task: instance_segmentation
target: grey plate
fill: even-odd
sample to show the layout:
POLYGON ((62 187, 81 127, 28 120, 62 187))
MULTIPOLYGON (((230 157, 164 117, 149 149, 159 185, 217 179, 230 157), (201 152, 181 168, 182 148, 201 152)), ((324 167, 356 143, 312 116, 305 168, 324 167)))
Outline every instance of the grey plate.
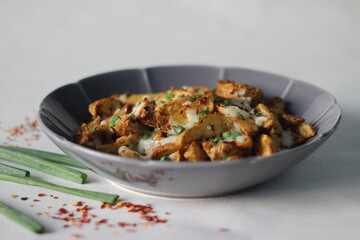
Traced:
POLYGON ((67 154, 78 160, 100 175, 124 187, 140 192, 159 196, 174 197, 206 197, 227 194, 264 182, 287 170, 314 152, 335 130, 341 117, 341 110, 334 97, 324 90, 313 85, 275 74, 240 68, 226 68, 206 66, 167 66, 142 69, 121 70, 90 77, 75 83, 66 85, 53 91, 42 101, 38 114, 39 125, 48 137, 67 154), (316 128, 318 134, 303 145, 266 157, 253 157, 227 162, 184 162, 176 163, 130 159, 89 149, 71 142, 70 139, 81 123, 89 121, 88 104, 97 99, 107 97, 115 93, 131 92, 136 93, 143 93, 163 91, 172 86, 179 88, 184 85, 207 86, 213 89, 218 79, 228 79, 249 84, 262 89, 266 97, 280 96, 290 103, 290 112, 304 118, 316 128))

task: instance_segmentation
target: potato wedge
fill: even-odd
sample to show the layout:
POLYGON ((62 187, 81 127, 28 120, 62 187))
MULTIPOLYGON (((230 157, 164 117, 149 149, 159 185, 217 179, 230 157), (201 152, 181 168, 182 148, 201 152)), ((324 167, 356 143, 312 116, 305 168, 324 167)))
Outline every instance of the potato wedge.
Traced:
POLYGON ((253 119, 255 120, 255 124, 260 127, 264 128, 268 130, 274 126, 274 118, 276 118, 276 116, 272 113, 270 109, 263 104, 259 103, 253 110, 252 113, 254 114, 253 119))
POLYGON ((110 144, 107 144, 96 147, 97 150, 108 153, 117 154, 120 147, 123 146, 127 146, 128 148, 133 150, 137 148, 136 147, 139 141, 140 137, 139 135, 131 134, 130 135, 117 138, 115 142, 110 144))
POLYGON ((289 129, 288 130, 284 130, 282 133, 282 147, 285 148, 291 148, 296 146, 304 142, 305 140, 305 138, 304 138, 298 134, 297 134, 293 132, 289 129))
POLYGON ((215 161, 228 160, 229 156, 239 156, 239 159, 240 157, 245 155, 245 151, 240 148, 239 148, 233 143, 228 143, 222 142, 218 143, 208 142, 203 142, 202 145, 204 150, 209 157, 210 157, 211 161, 215 161))
POLYGON ((119 121, 113 128, 113 129, 118 136, 126 136, 130 134, 136 134, 140 135, 140 134, 142 127, 140 123, 132 118, 132 116, 123 116, 119 121))
POLYGON ((94 120, 97 116, 99 116, 103 119, 104 119, 113 115, 116 110, 120 108, 124 105, 122 102, 115 98, 109 97, 111 98, 106 98, 98 100, 90 104, 88 109, 94 120))
POLYGON ((177 139, 177 143, 180 148, 184 150, 191 142, 199 140, 213 137, 225 131, 227 131, 228 127, 228 121, 227 117, 220 113, 216 113, 212 114, 209 114, 200 119, 193 127, 184 131, 177 139))
POLYGON ((235 83, 234 81, 228 80, 222 80, 217 82, 216 91, 215 93, 219 96, 223 98, 232 99, 238 99, 244 102, 248 103, 252 106, 256 106, 259 103, 263 101, 263 92, 259 89, 249 85, 241 83, 235 83))
POLYGON ((306 123, 302 123, 299 125, 295 126, 291 128, 293 132, 297 133, 298 134, 302 137, 306 139, 310 138, 316 135, 316 131, 315 130, 310 124, 306 123))
POLYGON ((134 151, 129 148, 125 146, 121 146, 118 150, 118 155, 122 156, 123 157, 133 158, 142 159, 149 159, 146 157, 141 155, 135 151, 134 151))
POLYGON ((200 161, 204 161, 208 159, 208 157, 202 146, 198 142, 194 141, 193 141, 184 153, 184 158, 189 161, 194 162, 200 161))
POLYGON ((255 154, 258 156, 268 156, 275 153, 279 151, 279 149, 277 146, 277 145, 270 136, 265 134, 261 134, 257 139, 256 141, 255 148, 255 154))

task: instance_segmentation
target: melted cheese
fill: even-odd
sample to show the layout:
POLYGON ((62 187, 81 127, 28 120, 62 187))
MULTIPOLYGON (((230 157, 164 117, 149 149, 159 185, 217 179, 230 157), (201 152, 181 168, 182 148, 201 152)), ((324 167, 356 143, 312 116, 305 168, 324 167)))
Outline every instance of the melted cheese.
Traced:
POLYGON ((254 118, 256 125, 261 126, 259 127, 263 127, 264 126, 264 122, 270 119, 266 118, 268 117, 262 116, 255 117, 257 116, 254 117, 254 118))
POLYGON ((143 139, 140 140, 137 147, 137 152, 139 152, 141 154, 148 154, 153 148, 170 143, 174 143, 176 141, 177 137, 178 136, 170 136, 170 137, 159 139, 161 140, 153 140, 152 137, 148 139, 145 140, 143 139))
POLYGON ((249 136, 242 135, 234 138, 228 138, 224 140, 220 141, 223 142, 236 142, 241 143, 245 142, 245 141, 248 137, 249 136))
POLYGON ((243 89, 244 90, 239 90, 236 92, 238 96, 239 97, 245 95, 246 91, 243 89))
MULTIPOLYGON (((186 129, 192 128, 197 122, 198 120, 197 110, 195 109, 188 109, 187 111, 186 109, 186 114, 188 122, 184 125, 180 124, 171 117, 169 119, 169 123, 170 125, 181 126, 185 128, 186 129)), ((169 130, 169 133, 174 134, 176 134, 174 130, 172 128, 170 132, 169 130)))
POLYGON ((247 118, 249 117, 249 113, 243 110, 242 110, 235 106, 226 106, 221 108, 223 114, 230 116, 234 118, 236 118, 240 116, 247 118))
POLYGON ((251 102, 251 97, 247 97, 250 98, 250 102, 245 102, 242 100, 240 99, 242 98, 235 99, 231 99, 231 102, 232 104, 237 106, 248 111, 251 111, 252 109, 249 103, 251 102))

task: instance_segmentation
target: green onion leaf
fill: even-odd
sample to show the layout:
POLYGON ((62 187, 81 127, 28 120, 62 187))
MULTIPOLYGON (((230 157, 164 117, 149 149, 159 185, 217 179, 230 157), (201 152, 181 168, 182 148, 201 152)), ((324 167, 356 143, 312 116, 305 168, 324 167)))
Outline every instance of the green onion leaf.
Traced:
POLYGON ((231 137, 231 134, 228 130, 227 132, 223 132, 221 135, 222 139, 224 140, 231 137))
POLYGON ((148 131, 144 131, 142 134, 141 139, 146 140, 150 138, 151 138, 152 134, 152 133, 148 131))
POLYGON ((171 100, 173 98, 174 94, 172 92, 168 92, 165 96, 165 97, 167 100, 171 100))
POLYGON ((214 143, 217 143, 221 141, 222 139, 219 137, 213 137, 215 138, 211 138, 210 141, 214 143))
POLYGON ((117 115, 115 115, 115 116, 111 118, 109 125, 109 127, 113 127, 117 125, 116 124, 121 120, 121 117, 117 115))
POLYGON ((187 88, 186 90, 183 86, 180 90, 185 91, 187 91, 187 88))
POLYGON ((227 99, 225 100, 224 101, 224 105, 229 106, 231 103, 231 101, 227 99))
POLYGON ((165 103, 167 101, 161 100, 160 99, 159 103, 165 103))
POLYGON ((44 227, 33 219, 29 217, 21 212, 1 202, 0 203, 0 213, 6 216, 24 227, 36 233, 40 233, 44 232, 44 227))
POLYGON ((227 161, 230 156, 229 155, 225 155, 223 159, 221 160, 223 161, 227 161))
POLYGON ((164 157, 160 158, 160 161, 171 161, 171 158, 168 156, 162 156, 164 157))
POLYGON ((136 115, 134 114, 132 114, 130 115, 131 121, 134 121, 136 119, 136 115))
POLYGON ((191 102, 193 102, 197 100, 197 97, 195 96, 191 96, 190 99, 191 102))
POLYGON ((242 134, 237 131, 233 131, 235 132, 231 133, 231 137, 230 135, 231 138, 235 138, 242 135, 242 134))
POLYGON ((4 174, 0 174, 0 180, 2 180, 21 184, 41 187, 73 195, 92 199, 97 200, 103 202, 111 203, 115 203, 118 199, 119 197, 118 195, 92 191, 80 189, 66 187, 64 186, 54 184, 46 181, 31 177, 21 177, 8 175, 4 174))
POLYGON ((260 112, 258 112, 254 115, 259 116, 263 116, 263 113, 259 111, 260 112))
POLYGON ((179 94, 178 98, 182 98, 186 95, 184 94, 180 95, 179 94))
POLYGON ((173 125, 172 128, 174 129, 175 133, 180 134, 183 132, 184 132, 185 128, 181 126, 177 126, 173 125))
POLYGON ((199 118, 199 119, 203 117, 208 114, 209 114, 209 112, 207 109, 205 110, 200 111, 199 118))
POLYGON ((167 137, 173 136, 173 134, 167 133, 166 134, 167 137))

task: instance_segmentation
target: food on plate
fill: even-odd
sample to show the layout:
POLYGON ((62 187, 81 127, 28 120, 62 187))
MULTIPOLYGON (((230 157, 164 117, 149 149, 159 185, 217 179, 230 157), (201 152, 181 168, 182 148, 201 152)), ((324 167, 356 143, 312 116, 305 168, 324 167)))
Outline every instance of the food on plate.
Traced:
POLYGON ((219 161, 239 159, 251 156, 267 156, 285 149, 291 148, 303 143, 308 139, 316 135, 315 129, 302 118, 286 113, 286 103, 279 97, 265 99, 261 89, 243 83, 239 83, 229 80, 219 80, 215 89, 210 89, 203 86, 184 86, 180 89, 172 88, 164 92, 149 94, 115 94, 109 97, 95 101, 89 105, 89 111, 92 117, 91 122, 83 123, 75 133, 73 139, 75 143, 104 152, 131 158, 160 160, 161 161, 189 161, 193 162, 204 161, 219 161))

